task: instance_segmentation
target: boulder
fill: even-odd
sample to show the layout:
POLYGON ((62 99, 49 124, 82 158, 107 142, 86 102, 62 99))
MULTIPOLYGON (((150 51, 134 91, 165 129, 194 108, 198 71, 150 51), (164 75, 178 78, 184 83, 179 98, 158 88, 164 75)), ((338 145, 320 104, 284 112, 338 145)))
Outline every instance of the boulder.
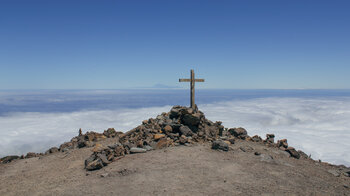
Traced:
POLYGON ((105 166, 111 162, 109 161, 108 160, 105 154, 100 153, 98 154, 97 155, 97 156, 102 162, 104 166, 105 166))
POLYGON ((179 129, 180 134, 186 136, 191 136, 192 134, 192 133, 191 129, 187 126, 181 126, 179 129))
POLYGON ((232 128, 228 129, 228 132, 232 135, 236 137, 242 136, 246 136, 247 134, 247 132, 244 128, 240 127, 238 128, 232 128))
POLYGON ((195 126, 196 126, 200 123, 200 119, 201 115, 198 113, 194 113, 196 114, 187 114, 182 117, 182 121, 184 125, 195 126))
POLYGON ((180 112, 181 106, 175 106, 171 109, 169 117, 172 119, 177 118, 180 116, 180 112))
POLYGON ((90 171, 100 169, 103 167, 104 167, 103 162, 102 163, 101 159, 97 159, 93 161, 92 161, 87 164, 85 168, 90 171))
POLYGON ((37 156, 37 154, 33 152, 28 152, 25 157, 26 158, 38 157, 37 156))
POLYGON ((221 140, 217 140, 213 142, 212 145, 212 149, 217 150, 229 151, 228 150, 228 144, 221 140))
POLYGON ((280 139, 282 140, 278 140, 277 143, 277 147, 288 148, 288 146, 287 139, 280 139))
POLYGON ((270 143, 272 143, 273 145, 275 136, 274 134, 266 134, 266 138, 265 142, 270 143))
POLYGON ((297 159, 301 158, 300 157, 300 154, 292 147, 288 147, 286 150, 291 156, 297 159))
POLYGON ((259 136, 257 135, 253 135, 255 136, 251 137, 251 140, 254 142, 261 142, 262 140, 263 139, 259 136))

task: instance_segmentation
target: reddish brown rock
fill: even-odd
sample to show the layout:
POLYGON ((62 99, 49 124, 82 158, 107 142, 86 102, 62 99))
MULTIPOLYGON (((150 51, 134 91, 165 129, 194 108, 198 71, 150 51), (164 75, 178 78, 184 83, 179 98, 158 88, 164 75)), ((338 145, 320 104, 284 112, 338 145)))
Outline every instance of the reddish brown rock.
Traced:
POLYGON ((156 149, 161 149, 167 147, 168 147, 168 142, 166 138, 163 138, 159 140, 156 145, 156 149))

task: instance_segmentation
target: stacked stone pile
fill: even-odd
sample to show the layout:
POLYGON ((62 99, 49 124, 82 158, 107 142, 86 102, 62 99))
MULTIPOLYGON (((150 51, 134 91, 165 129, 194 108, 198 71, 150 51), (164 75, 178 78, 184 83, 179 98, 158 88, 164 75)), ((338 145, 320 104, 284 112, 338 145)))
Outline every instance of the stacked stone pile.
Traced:
MULTIPOLYGON (((117 144, 111 146, 94 148, 93 153, 85 162, 85 166, 87 170, 99 169, 113 161, 119 159, 119 158, 131 153, 142 153, 150 150, 163 148, 171 146, 186 145, 190 145, 194 143, 212 141, 217 140, 225 132, 223 127, 219 121, 215 122, 215 123, 205 118, 204 114, 196 109, 178 106, 174 106, 170 112, 159 115, 154 119, 153 118, 143 121, 141 125, 120 136, 117 144)), ((233 140, 233 135, 231 138, 227 138, 233 140)))
POLYGON ((296 151, 294 148, 288 147, 287 140, 282 140, 277 143, 274 143, 274 134, 267 134, 265 140, 258 136, 250 137, 244 128, 232 128, 228 129, 223 126, 220 121, 213 122, 205 118, 205 115, 197 109, 178 106, 174 106, 170 112, 159 115, 154 119, 152 118, 143 121, 141 125, 119 136, 119 140, 116 144, 105 147, 101 146, 95 146, 93 153, 85 162, 85 168, 88 170, 92 170, 99 169, 114 161, 119 159, 128 154, 135 153, 143 153, 155 149, 159 149, 171 146, 188 145, 196 143, 212 142, 212 149, 227 151, 229 150, 229 145, 234 144, 236 139, 265 143, 267 145, 271 147, 280 147, 280 149, 288 152, 293 157, 299 159, 301 152, 296 151))

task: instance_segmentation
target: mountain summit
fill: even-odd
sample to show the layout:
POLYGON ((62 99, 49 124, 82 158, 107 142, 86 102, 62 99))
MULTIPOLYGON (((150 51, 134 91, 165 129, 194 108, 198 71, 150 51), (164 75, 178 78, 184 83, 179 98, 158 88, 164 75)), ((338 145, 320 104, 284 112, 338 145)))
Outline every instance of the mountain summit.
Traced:
POLYGON ((190 108, 179 106, 174 106, 171 111, 143 121, 141 125, 125 133, 119 132, 112 128, 108 129, 102 133, 90 132, 83 134, 80 129, 79 135, 58 147, 54 147, 43 153, 29 153, 22 157, 8 156, 1 159, 0 170, 0 195, 350 195, 350 168, 313 160, 304 153, 289 146, 286 139, 275 142, 273 134, 267 134, 265 140, 256 135, 251 137, 244 128, 225 128, 219 121, 215 122, 208 120, 198 108, 190 108))

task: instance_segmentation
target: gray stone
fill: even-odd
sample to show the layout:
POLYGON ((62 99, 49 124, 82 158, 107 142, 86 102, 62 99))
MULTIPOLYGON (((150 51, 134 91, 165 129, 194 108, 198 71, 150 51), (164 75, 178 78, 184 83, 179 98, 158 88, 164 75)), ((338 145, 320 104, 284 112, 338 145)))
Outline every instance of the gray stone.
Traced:
POLYGON ((212 149, 219 150, 228 151, 228 144, 221 140, 217 140, 213 142, 212 145, 212 149))
POLYGON ((104 166, 105 166, 111 162, 109 160, 108 162, 106 155, 102 154, 97 154, 97 156, 100 160, 101 159, 102 162, 104 166))
POLYGON ((297 159, 301 158, 300 157, 300 154, 292 147, 288 147, 286 150, 291 156, 297 159))
POLYGON ((108 177, 109 173, 104 173, 99 176, 103 177, 108 177))
POLYGON ((98 160, 95 160, 89 163, 86 167, 87 170, 92 171, 90 170, 95 170, 100 169, 104 166, 102 161, 100 159, 96 159, 98 160))
POLYGON ((130 153, 145 153, 147 150, 143 148, 132 147, 130 150, 130 153))
POLYGON ((236 137, 241 136, 247 135, 247 131, 243 128, 239 127, 240 128, 232 128, 228 129, 228 132, 232 135, 236 137))
POLYGON ((286 157, 290 157, 291 156, 290 153, 289 153, 285 151, 281 151, 283 150, 279 151, 279 155, 280 154, 286 157))
POLYGON ((142 147, 148 151, 152 150, 154 149, 150 146, 148 145, 144 145, 146 146, 142 147))
POLYGON ((192 133, 191 129, 187 126, 181 126, 179 130, 182 136, 183 135, 188 136, 192 135, 192 133))
POLYGON ((340 175, 340 174, 337 170, 331 169, 326 171, 328 171, 328 172, 336 177, 339 177, 340 175))
POLYGON ((183 124, 188 125, 195 126, 199 124, 200 122, 200 114, 196 113, 198 114, 188 114, 184 115, 182 119, 183 123, 183 124))
POLYGON ((266 134, 266 142, 269 143, 274 143, 274 141, 275 135, 273 134, 266 134))
POLYGON ((259 157, 260 157, 260 161, 264 162, 273 163, 274 163, 273 157, 269 155, 265 154, 260 154, 259 157))

